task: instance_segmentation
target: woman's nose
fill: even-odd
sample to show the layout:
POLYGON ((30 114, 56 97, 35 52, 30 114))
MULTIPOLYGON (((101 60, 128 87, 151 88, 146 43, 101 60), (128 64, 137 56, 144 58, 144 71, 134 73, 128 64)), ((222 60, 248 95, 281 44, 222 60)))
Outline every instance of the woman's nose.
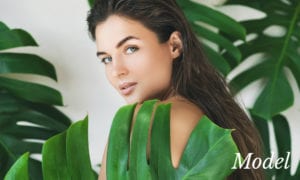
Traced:
POLYGON ((116 58, 118 59, 114 59, 112 62, 112 74, 114 77, 118 77, 123 76, 128 74, 128 69, 126 65, 126 64, 122 58, 116 58))

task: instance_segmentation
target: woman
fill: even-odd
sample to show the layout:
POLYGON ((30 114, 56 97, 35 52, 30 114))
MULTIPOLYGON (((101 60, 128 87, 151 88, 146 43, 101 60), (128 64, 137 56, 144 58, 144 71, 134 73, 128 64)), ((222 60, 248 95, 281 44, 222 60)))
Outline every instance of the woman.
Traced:
MULTIPOLYGON (((171 157, 173 166, 177 167, 190 134, 198 121, 204 114, 220 126, 224 128, 237 129, 233 133, 233 137, 243 157, 252 152, 257 156, 261 156, 261 150, 259 136, 253 125, 241 108, 236 103, 230 94, 224 78, 210 65, 202 51, 200 44, 175 0, 98 0, 90 12, 88 19, 89 31, 97 46, 97 55, 104 64, 107 78, 112 85, 125 99, 127 103, 140 103, 150 99, 158 99, 162 101, 172 103, 170 124, 171 142, 171 157)), ((236 170, 228 179, 262 179, 262 170, 253 168, 249 170, 236 170)), ((106 150, 105 150, 100 174, 100 178, 105 179, 106 150)))

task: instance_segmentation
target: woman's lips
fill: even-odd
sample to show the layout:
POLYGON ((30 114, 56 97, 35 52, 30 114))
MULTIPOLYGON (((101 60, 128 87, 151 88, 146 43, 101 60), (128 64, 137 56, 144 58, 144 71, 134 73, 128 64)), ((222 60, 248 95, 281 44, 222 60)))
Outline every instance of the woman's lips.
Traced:
POLYGON ((127 83, 122 83, 119 87, 119 89, 122 95, 127 96, 131 94, 134 90, 136 86, 137 83, 135 82, 125 82, 127 83))

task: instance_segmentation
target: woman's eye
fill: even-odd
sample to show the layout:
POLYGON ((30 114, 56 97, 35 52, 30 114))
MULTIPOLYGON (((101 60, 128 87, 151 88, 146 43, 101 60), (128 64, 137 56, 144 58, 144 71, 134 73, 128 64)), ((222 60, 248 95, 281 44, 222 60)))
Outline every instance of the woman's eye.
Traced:
POLYGON ((111 62, 112 60, 113 59, 109 56, 107 57, 105 57, 101 59, 101 61, 102 63, 107 64, 111 62))
POLYGON ((126 54, 131 54, 138 50, 138 48, 136 47, 128 47, 126 50, 126 54))

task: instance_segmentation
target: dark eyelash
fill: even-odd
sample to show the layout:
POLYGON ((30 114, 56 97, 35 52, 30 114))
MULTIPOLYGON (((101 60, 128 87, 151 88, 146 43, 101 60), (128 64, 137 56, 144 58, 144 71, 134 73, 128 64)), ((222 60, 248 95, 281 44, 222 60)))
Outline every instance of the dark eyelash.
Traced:
POLYGON ((130 46, 126 48, 126 51, 130 49, 134 49, 131 51, 135 52, 139 50, 140 49, 136 46, 130 46))
POLYGON ((102 63, 107 64, 109 62, 105 62, 105 59, 109 58, 111 60, 113 58, 109 57, 104 57, 106 58, 102 58, 101 61, 102 63))

